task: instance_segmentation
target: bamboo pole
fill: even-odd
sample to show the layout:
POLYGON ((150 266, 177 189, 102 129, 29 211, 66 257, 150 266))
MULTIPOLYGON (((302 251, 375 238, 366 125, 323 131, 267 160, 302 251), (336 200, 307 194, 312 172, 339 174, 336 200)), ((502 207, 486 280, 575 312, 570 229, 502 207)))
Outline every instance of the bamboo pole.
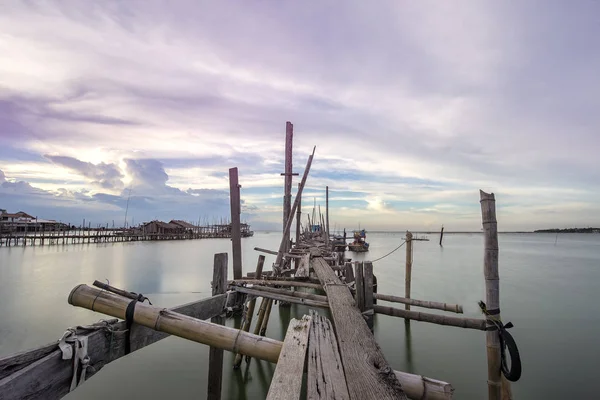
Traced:
MULTIPOLYGON (((270 280, 248 279, 236 280, 230 281, 230 284, 240 285, 245 284, 251 284, 265 286, 280 286, 303 287, 312 288, 314 289, 323 290, 322 284, 318 283, 314 283, 302 281, 296 281, 292 279, 288 280, 270 280)), ((282 279, 280 276, 274 279, 282 279)))
MULTIPOLYGON (((486 292, 486 306, 488 311, 496 317, 500 321, 499 284, 498 261, 498 245, 497 224, 495 204, 495 197, 493 193, 489 194, 480 190, 480 199, 484 237, 484 272, 486 292)), ((488 368, 488 398, 491 400, 501 400, 501 389, 502 385, 501 374, 501 354, 498 333, 494 330, 486 332, 486 341, 488 368)), ((491 322, 487 326, 494 326, 491 322)))
POLYGON ((292 177, 292 166, 293 144, 293 124, 287 120, 286 125, 285 155, 284 166, 284 188, 283 211, 283 234, 287 244, 285 250, 289 249, 289 230, 286 236, 286 224, 291 215, 291 199, 292 177))
MULTIPOLYGON (((135 323, 149 328, 167 333, 200 343, 251 356, 274 363, 278 361, 283 342, 255 335, 190 317, 158 307, 148 305, 144 303, 137 303, 134 312, 133 318, 135 323)), ((74 288, 69 296, 69 304, 105 314, 121 319, 125 319, 125 312, 130 300, 114 294, 84 285, 79 285, 74 288)), ((394 371, 404 390, 410 398, 422 398, 436 400, 443 400, 452 399, 453 387, 448 383, 404 372, 394 371)))
POLYGON ((380 300, 411 305, 431 309, 435 309, 452 312, 459 313, 463 313, 463 309, 462 305, 444 303, 438 302, 428 301, 413 299, 409 299, 402 297, 397 296, 374 293, 374 298, 380 300))
POLYGON ((364 311, 364 285, 363 268, 363 264, 360 262, 354 262, 355 272, 355 298, 356 306, 361 312, 364 311))
MULTIPOLYGON (((221 400, 223 360, 223 349, 210 346, 209 355, 208 395, 207 400, 221 400)), ((214 255, 214 261, 212 291, 212 296, 225 293, 227 282, 228 253, 220 253, 214 255)), ((220 325, 224 325, 225 319, 221 316, 216 316, 211 319, 211 323, 220 325)))
MULTIPOLYGON (((253 299, 249 301, 248 306, 246 313, 246 318, 243 325, 241 330, 247 333, 250 329, 255 307, 256 299, 257 298, 253 298, 253 299)), ((256 270, 256 276, 259 277, 261 276, 265 259, 265 255, 259 255, 256 270)), ((241 364, 242 360, 242 355, 237 353, 234 363, 234 368, 239 368, 241 364)))
MULTIPOLYGON (((405 298, 409 299, 411 294, 411 285, 412 263, 412 233, 407 231, 405 240, 406 242, 406 260, 405 283, 405 298)), ((410 304, 405 304, 405 310, 410 311, 410 304)))
POLYGON ((241 209, 240 204, 240 186, 238 182, 238 170, 236 166, 235 168, 229 168, 230 196, 231 226, 232 253, 233 259, 233 275, 234 279, 238 279, 242 278, 242 266, 241 243, 240 220, 241 209))
POLYGON ((443 237, 444 233, 444 226, 442 225, 440 233, 439 245, 442 246, 443 237))
MULTIPOLYGON (((299 242, 301 233, 301 201, 301 197, 300 196, 298 203, 298 205, 296 215, 296 245, 299 242)), ((300 183, 298 183, 298 189, 300 189, 300 183)))
POLYGON ((269 286, 261 286, 255 285, 250 289, 261 291, 295 297, 314 300, 323 302, 327 303, 327 296, 323 295, 317 295, 317 294, 298 291, 293 291, 285 289, 268 287, 269 286))
MULTIPOLYGON (((137 324, 156 330, 229 351, 236 352, 272 362, 277 362, 281 346, 279 342, 268 338, 262 337, 205 321, 192 318, 163 308, 153 306, 137 302, 132 320, 137 324)), ((91 287, 84 284, 75 287, 70 294, 68 300, 69 304, 105 314, 125 320, 125 311, 131 300, 102 290, 91 287)))
POLYGON ((326 244, 329 249, 330 230, 329 229, 329 189, 327 185, 326 187, 326 244))
MULTIPOLYGON (((268 321, 272 308, 273 302, 273 298, 268 298, 267 301, 265 313, 265 317, 263 319, 260 329, 259 335, 261 336, 265 336, 268 323, 268 321)), ((279 301, 288 301, 289 303, 289 299, 283 299, 279 301)))
POLYGON ((383 314, 391 316, 404 318, 406 320, 413 320, 448 326, 451 326, 486 331, 486 323, 484 319, 454 317, 443 315, 404 310, 386 306, 374 305, 374 309, 375 313, 383 314))

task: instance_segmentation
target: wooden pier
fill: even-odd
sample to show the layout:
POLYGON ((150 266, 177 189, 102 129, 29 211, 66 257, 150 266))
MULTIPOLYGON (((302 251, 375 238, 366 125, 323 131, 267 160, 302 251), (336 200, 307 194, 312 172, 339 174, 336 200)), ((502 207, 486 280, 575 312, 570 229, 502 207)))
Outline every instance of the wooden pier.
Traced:
MULTIPOLYGON (((232 369, 254 358, 277 364, 266 399, 300 399, 304 388, 308 399, 421 399, 444 400, 453 398, 454 389, 449 382, 395 370, 373 336, 373 315, 377 313, 412 320, 482 331, 481 350, 487 335, 488 372, 472 378, 489 385, 489 400, 511 399, 508 381, 501 378, 500 359, 502 346, 497 339, 502 330, 499 320, 499 306, 496 220, 493 195, 481 194, 486 238, 485 278, 489 304, 495 308, 485 310, 485 318, 467 318, 415 311, 408 307, 421 307, 462 314, 462 305, 410 298, 409 272, 405 296, 376 293, 376 265, 370 262, 349 262, 342 254, 333 251, 326 229, 314 232, 308 226, 303 229, 296 227, 296 242, 290 247, 289 234, 312 163, 314 150, 308 161, 294 202, 284 196, 284 205, 288 207, 281 243, 278 250, 256 249, 277 256, 271 270, 264 270, 265 256, 259 254, 256 270, 242 278, 240 261, 228 262, 227 254, 216 254, 214 259, 212 297, 170 309, 146 303, 144 296, 97 282, 92 286, 77 285, 68 296, 68 303, 116 318, 93 325, 69 329, 59 341, 36 349, 0 359, 0 399, 59 399, 95 375, 108 363, 171 335, 210 346, 208 399, 220 399, 224 350, 237 354, 232 369), (275 300, 281 305, 295 303, 311 306, 310 314, 290 321, 283 343, 264 336, 275 300), (222 317, 230 310, 242 314, 244 319, 240 329, 224 327, 222 317), (406 304, 406 310, 377 304, 382 301, 406 304), (319 308, 331 311, 332 321, 319 313, 319 308), (256 311, 258 297, 262 301, 256 311)), ((230 171, 232 216, 239 212, 239 188, 237 170, 230 171)), ((407 271, 411 268, 413 247, 407 246, 407 271)), ((234 258, 240 251, 240 241, 232 241, 234 258)), ((419 240, 407 233, 406 240, 419 240)))

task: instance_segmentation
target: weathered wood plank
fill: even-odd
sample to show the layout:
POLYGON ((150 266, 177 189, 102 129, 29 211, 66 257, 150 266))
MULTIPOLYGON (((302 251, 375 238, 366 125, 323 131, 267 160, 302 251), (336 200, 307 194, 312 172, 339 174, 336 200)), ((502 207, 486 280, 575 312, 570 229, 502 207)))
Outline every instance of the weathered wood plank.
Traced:
MULTIPOLYGON (((223 350, 215 347, 210 347, 209 352, 209 369, 207 395, 207 400, 221 400, 223 360, 223 350)), ((212 295, 224 294, 226 289, 227 283, 228 253, 219 253, 214 255, 213 277, 212 286, 212 295)), ((211 318, 211 322, 220 325, 224 325, 225 320, 223 316, 219 315, 211 318)))
POLYGON ((376 342, 361 313, 355 306, 354 300, 347 286, 340 281, 325 261, 320 258, 314 258, 311 262, 312 267, 325 288, 336 329, 337 336, 349 393, 351 399, 407 399, 400 383, 385 358, 379 346, 376 342))
MULTIPOLYGON (((4 374, 0 380, 0 399, 4 400, 21 399, 59 399, 68 393, 71 383, 73 364, 73 360, 62 360, 62 355, 57 342, 36 349, 0 359, 3 372, 13 372, 9 375, 4 374), (53 351, 44 356, 52 347, 53 351), (34 361, 37 356, 41 357, 34 361)), ((88 338, 88 350, 91 368, 87 369, 86 380, 91 377, 107 364, 125 355, 125 322, 121 321, 111 326, 115 331, 112 335, 103 331, 95 331, 85 334, 88 338)), ((227 299, 227 293, 173 308, 173 311, 199 319, 206 319, 222 313, 227 299)), ((133 323, 130 338, 132 352, 169 336, 165 333, 156 331, 133 323)), ((82 331, 78 331, 78 335, 83 335, 82 331)))
POLYGON ((253 286, 253 289, 260 290, 268 292, 280 294, 301 298, 319 301, 327 304, 327 297, 323 295, 318 295, 313 293, 309 293, 301 291, 292 291, 287 289, 279 288, 274 288, 266 286, 253 286))
POLYGON ((309 335, 311 323, 311 317, 305 315, 301 320, 293 319, 289 323, 287 331, 267 396, 267 400, 296 400, 300 399, 303 374, 308 345, 309 335))
POLYGON ((330 321, 311 310, 312 321, 309 339, 309 348, 307 388, 307 400, 343 400, 350 399, 347 386, 341 358, 339 353, 338 344, 330 321))
POLYGON ((486 328, 486 322, 484 319, 468 318, 456 317, 437 314, 423 313, 423 312, 403 310, 387 306, 375 305, 374 308, 375 313, 384 314, 392 316, 404 318, 408 320, 414 320, 448 326, 453 326, 457 327, 484 331, 486 328))
POLYGON ((356 306, 360 311, 364 311, 365 301, 364 295, 365 295, 364 287, 363 264, 362 262, 355 262, 355 300, 356 306))
POLYGON ((301 258, 295 274, 296 277, 308 277, 309 275, 310 258, 310 254, 304 254, 301 258))
POLYGON ((373 295, 374 299, 382 300, 391 302, 407 304, 424 308, 435 309, 457 313, 463 313, 463 309, 462 305, 444 303, 440 302, 428 301, 413 299, 409 299, 402 297, 397 296, 374 293, 373 295))

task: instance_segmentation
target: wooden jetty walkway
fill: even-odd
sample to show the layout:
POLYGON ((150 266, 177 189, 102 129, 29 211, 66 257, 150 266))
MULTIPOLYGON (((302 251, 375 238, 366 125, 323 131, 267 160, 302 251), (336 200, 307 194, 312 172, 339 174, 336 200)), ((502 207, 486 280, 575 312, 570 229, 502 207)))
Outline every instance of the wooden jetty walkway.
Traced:
MULTIPOLYGON (((144 296, 97 282, 90 286, 83 284, 76 286, 68 296, 68 304, 115 318, 89 325, 70 328, 60 340, 42 347, 0 359, 0 399, 57 399, 74 390, 112 361, 172 335, 210 346, 207 399, 221 399, 223 350, 237 354, 233 369, 254 358, 277 364, 266 399, 300 400, 304 384, 307 399, 424 399, 443 400, 453 398, 454 389, 449 382, 395 370, 374 338, 373 314, 378 313, 401 318, 482 331, 487 343, 488 371, 479 378, 483 386, 487 377, 490 400, 512 399, 508 380, 502 379, 500 330, 493 329, 499 323, 498 252, 494 196, 481 192, 481 202, 485 240, 486 319, 467 318, 414 311, 410 307, 421 307, 462 314, 462 305, 413 299, 408 292, 403 296, 376 293, 375 267, 372 262, 349 262, 342 253, 333 252, 327 229, 315 232, 297 226, 295 241, 291 245, 289 235, 315 151, 308 160, 294 203, 289 202, 279 250, 255 249, 277 256, 271 270, 264 270, 265 256, 259 255, 255 272, 242 276, 239 235, 239 218, 233 218, 232 263, 228 262, 228 253, 214 254, 212 297, 169 309, 150 304, 144 296), (309 314, 290 321, 283 342, 264 337, 274 301, 281 307, 291 303, 303 304, 311 307, 309 314), (240 329, 223 326, 223 317, 229 310, 241 313, 244 319, 240 329), (382 301, 405 304, 405 309, 380 305, 382 301), (318 313, 319 308, 331 311, 332 320, 318 313), (231 268, 234 279, 228 279, 231 268)), ((240 212, 239 186, 236 167, 230 171, 232 217, 240 212)), ((407 262, 412 251, 412 235, 407 232, 407 262)), ((286 133, 291 141, 290 125, 286 133)))
MULTIPOLYGON (((0 232, 0 247, 61 245, 76 244, 110 243, 167 240, 191 240, 215 238, 232 238, 231 224, 225 224, 201 226, 186 224, 186 228, 173 229, 169 231, 153 232, 140 228, 118 228, 114 229, 108 228, 81 228, 46 231, 20 232, 0 232)), ((253 232, 249 230, 249 225, 245 226, 241 233, 241 237, 253 236, 253 232)))

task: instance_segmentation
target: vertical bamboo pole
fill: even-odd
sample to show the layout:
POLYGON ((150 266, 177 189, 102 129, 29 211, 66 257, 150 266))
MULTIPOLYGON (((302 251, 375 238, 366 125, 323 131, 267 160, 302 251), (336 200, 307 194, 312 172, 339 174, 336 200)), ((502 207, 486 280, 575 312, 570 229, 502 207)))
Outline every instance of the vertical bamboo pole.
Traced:
POLYGON ((444 226, 442 225, 440 234, 439 245, 442 246, 443 237, 444 233, 444 226))
MULTIPOLYGON (((480 200, 482 216, 482 221, 484 237, 484 272, 486 292, 486 302, 487 310, 500 320, 499 288, 498 259, 498 244, 497 225, 495 205, 495 197, 493 193, 490 194, 480 191, 480 200)), ((489 400, 501 400, 501 360, 500 345, 497 331, 488 331, 486 334, 486 343, 488 367, 488 396, 489 400)), ((494 325, 488 322, 489 327, 494 325)))
MULTIPOLYGON (((246 313, 246 318, 242 327, 242 331, 248 332, 250 328, 255 308, 256 298, 254 298, 248 303, 248 307, 246 313)), ((255 275, 255 279, 261 279, 263 267, 265 259, 265 255, 259 255, 255 275)), ((234 363, 234 368, 239 368, 242 361, 242 355, 238 353, 236 356, 234 363)))
MULTIPOLYGON (((412 233, 407 231, 405 240, 406 240, 406 261, 405 284, 405 298, 410 298, 411 292, 411 283, 412 261, 412 233)), ((410 310, 410 305, 405 303, 405 310, 410 310)))
POLYGON ((231 227, 232 252, 233 258, 233 273, 234 279, 242 279, 242 273, 241 243, 240 220, 241 209, 240 204, 240 186, 238 182, 238 170, 236 166, 235 168, 229 168, 230 194, 230 202, 231 218, 232 222, 231 227))
POLYGON ((260 329, 259 335, 261 336, 265 336, 268 322, 272 307, 273 303, 273 299, 268 299, 268 301, 266 305, 265 316, 263 319, 260 329))
POLYGON ((293 124, 287 120, 286 125, 285 157, 284 182, 283 217, 283 230, 284 238, 286 241, 286 246, 285 251, 289 251, 289 230, 286 234, 286 224, 291 212, 291 199, 292 177, 292 165, 293 143, 293 124))
POLYGON ((330 234, 329 225, 329 189, 327 185, 326 187, 326 243, 328 247, 329 245, 330 234))
MULTIPOLYGON (((296 213, 296 244, 299 242, 301 233, 301 197, 298 202, 298 205, 296 213)), ((300 183, 298 183, 298 190, 300 190, 300 183)))
MULTIPOLYGON (((217 348, 211 347, 209 351, 209 368, 208 389, 207 400, 221 400, 223 359, 223 350, 217 348)), ((213 281, 212 296, 225 293, 227 282, 227 271, 228 257, 227 253, 219 253, 214 255, 213 281)), ((211 322, 224 326, 224 319, 221 315, 211 318, 211 322)))

